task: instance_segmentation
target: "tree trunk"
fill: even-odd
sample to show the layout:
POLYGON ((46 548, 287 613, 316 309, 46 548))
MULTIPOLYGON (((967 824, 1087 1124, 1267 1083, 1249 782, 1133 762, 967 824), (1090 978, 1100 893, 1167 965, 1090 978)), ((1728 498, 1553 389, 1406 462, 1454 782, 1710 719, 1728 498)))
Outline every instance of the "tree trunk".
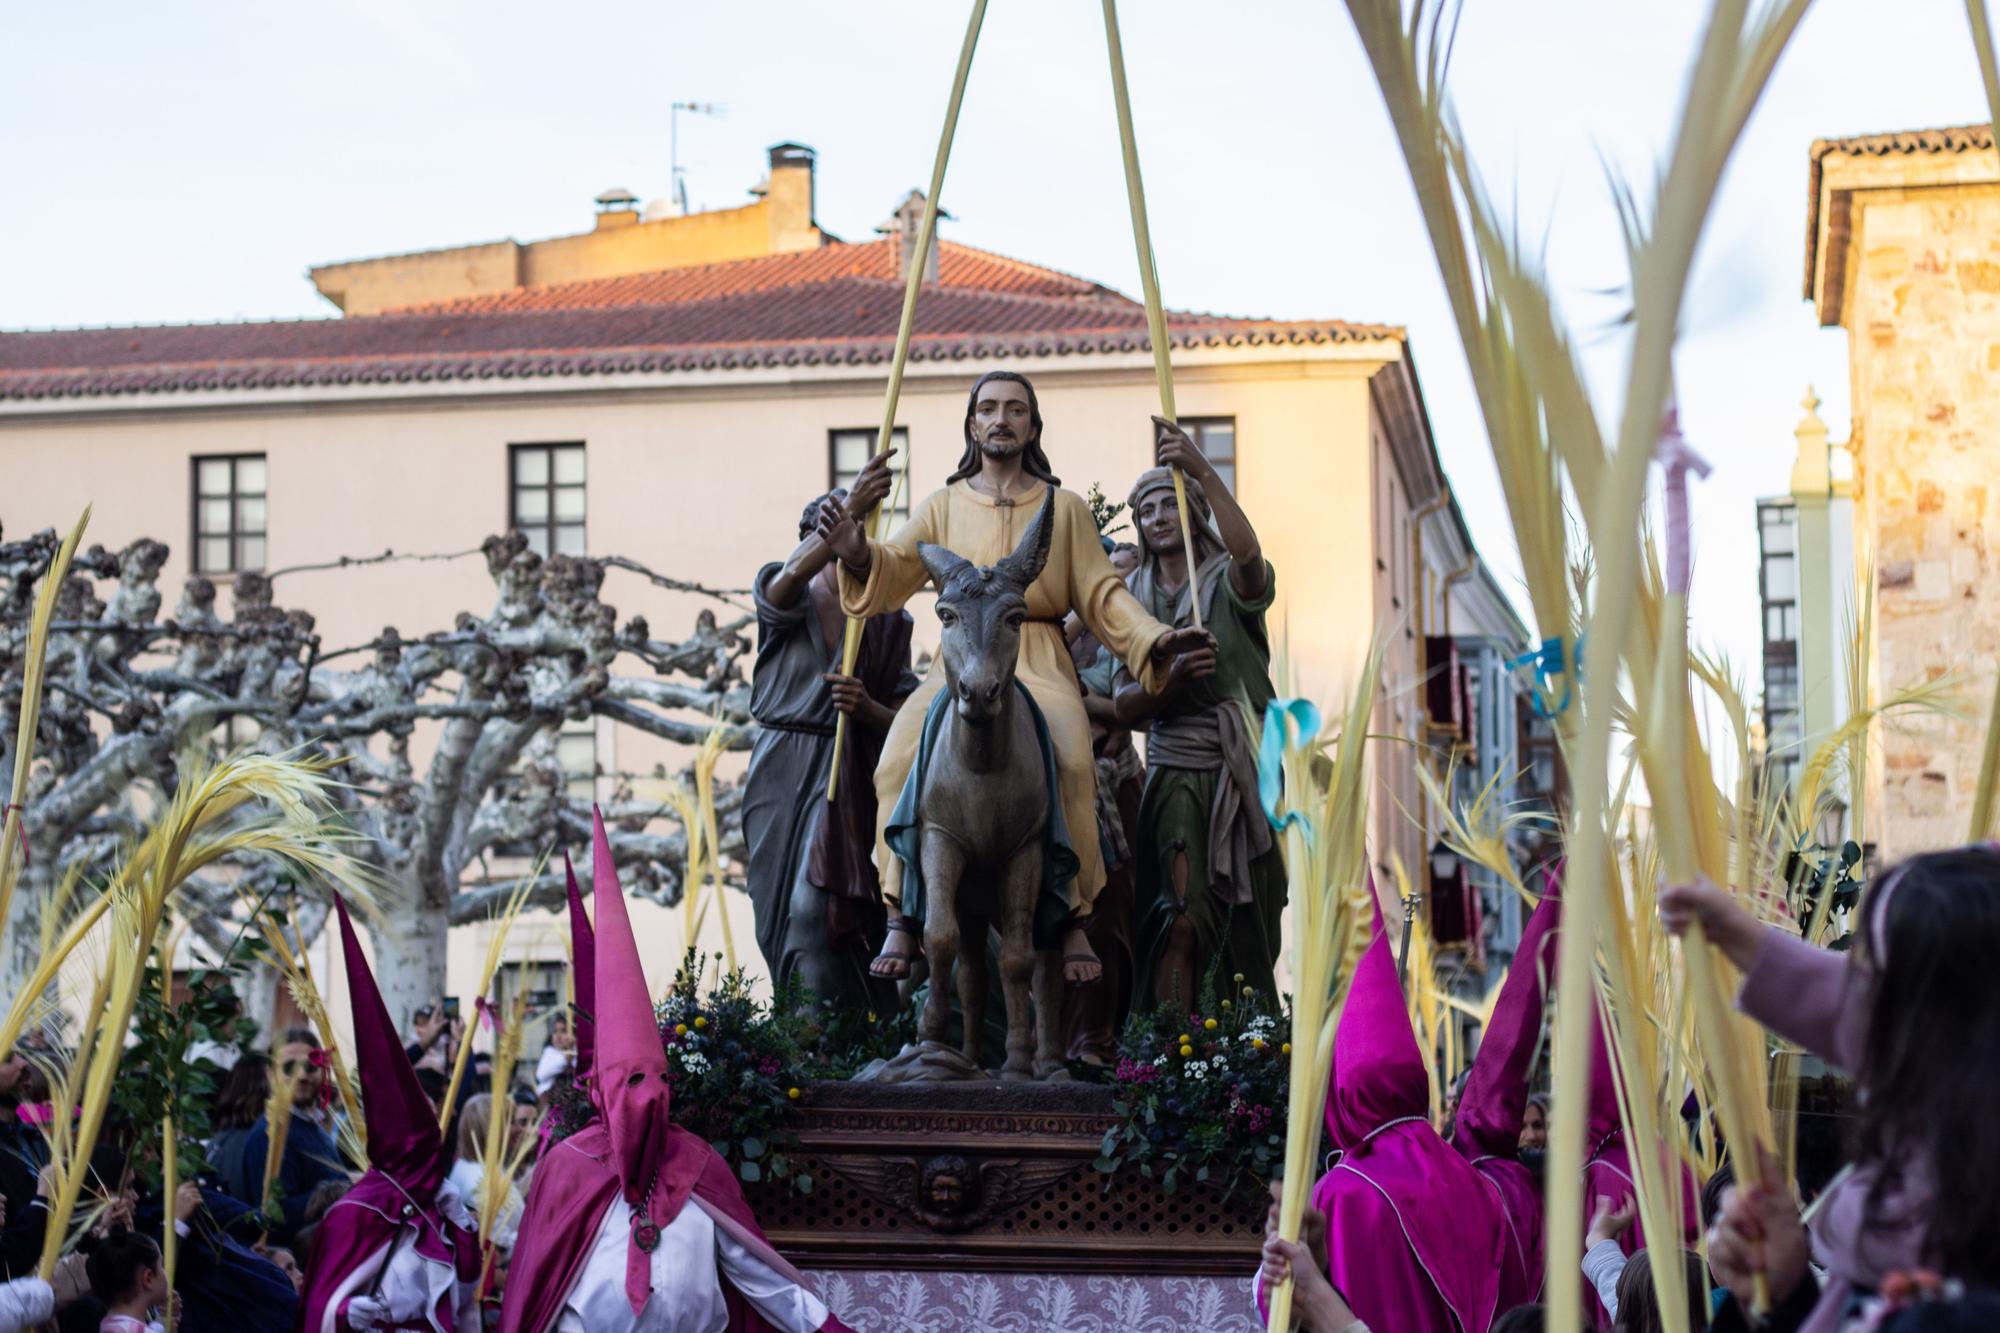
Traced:
POLYGON ((239 1030, 235 1036, 245 1050, 269 1051, 274 1033, 274 1014, 280 981, 278 969, 265 964, 256 963, 247 968, 236 980, 234 989, 242 1005, 245 1018, 255 1025, 254 1034, 239 1030))
MULTIPOLYGON (((413 885, 400 892, 394 885, 384 897, 385 920, 371 927, 375 976, 391 1019, 401 1029, 407 1026, 415 1010, 446 990, 448 911, 423 905, 423 891, 413 885)), ((469 997, 464 1001, 465 1016, 470 1020, 472 1005, 469 997)))
POLYGON ((37 868, 31 868, 20 876, 4 923, 0 923, 0 930, 4 930, 0 945, 0 1009, 10 1006, 40 960, 40 935, 42 914, 46 901, 46 887, 37 868))

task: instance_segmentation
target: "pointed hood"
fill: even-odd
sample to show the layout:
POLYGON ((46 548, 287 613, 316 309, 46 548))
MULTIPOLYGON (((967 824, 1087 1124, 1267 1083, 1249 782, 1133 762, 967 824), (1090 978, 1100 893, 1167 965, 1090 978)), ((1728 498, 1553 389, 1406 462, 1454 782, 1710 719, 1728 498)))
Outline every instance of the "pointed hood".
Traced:
POLYGON ((1546 997, 1553 986, 1556 965, 1555 932, 1560 920, 1560 871, 1550 874, 1548 890, 1528 921, 1489 1022, 1483 1034, 1458 1106, 1453 1129, 1453 1143, 1470 1157, 1489 1155, 1514 1156, 1527 1103, 1530 1067, 1540 1038, 1546 997))
POLYGON ((594 895, 599 906, 595 932, 595 1071, 591 1094, 604 1119, 611 1152, 610 1165, 619 1175, 621 1196, 633 1209, 626 1289, 635 1315, 644 1306, 650 1291, 650 1253, 691 1192, 694 1176, 666 1168, 671 1157, 669 1068, 600 810, 593 812, 594 895))
POLYGON ((334 903, 339 922, 349 990, 357 1072, 366 1123, 366 1144, 370 1167, 393 1179, 414 1198, 427 1201, 434 1197, 443 1180, 446 1168, 437 1112, 423 1092, 399 1034, 386 1009, 344 900, 336 893, 334 903))
POLYGON ((1371 879, 1369 896, 1373 909, 1372 938, 1356 968, 1336 1031, 1325 1120, 1334 1148, 1350 1153, 1386 1124, 1410 1117, 1426 1117, 1429 1107, 1429 1076, 1410 1023, 1407 1006, 1371 879))
POLYGON ((574 1077, 586 1078, 591 1071, 595 1044, 595 940, 591 921, 586 912, 569 853, 565 851, 564 856, 572 946, 572 987, 574 994, 571 1018, 571 1025, 574 1042, 574 1077))
POLYGON ((1424 1056, 1416 1043, 1378 903, 1371 940, 1358 964, 1336 1032, 1326 1120, 1339 1160, 1314 1189, 1314 1206, 1327 1216, 1328 1275, 1369 1327, 1408 1333, 1456 1333, 1489 1327, 1497 1311, 1507 1236, 1500 1203, 1473 1167, 1439 1137, 1427 1118, 1429 1085, 1424 1056))

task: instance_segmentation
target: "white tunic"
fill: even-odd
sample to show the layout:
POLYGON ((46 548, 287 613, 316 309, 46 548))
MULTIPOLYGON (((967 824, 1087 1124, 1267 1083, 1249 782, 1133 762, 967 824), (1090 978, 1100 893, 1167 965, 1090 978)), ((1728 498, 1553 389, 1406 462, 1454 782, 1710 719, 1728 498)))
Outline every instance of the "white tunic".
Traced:
MULTIPOLYGON (((520 1190, 510 1181, 507 1196, 495 1221, 492 1240, 502 1252, 511 1252, 517 1238, 524 1205, 520 1190)), ((458 1189, 467 1207, 476 1216, 481 1206, 485 1172, 479 1163, 459 1157, 448 1175, 449 1182, 458 1189)))
POLYGON ((592 1250, 556 1324, 554 1333, 723 1333, 728 1324, 721 1279, 725 1278, 780 1333, 815 1333, 828 1319, 828 1308, 810 1292, 776 1272, 715 1223, 696 1198, 689 1200, 663 1232, 651 1256, 651 1296, 636 1317, 625 1292, 631 1209, 622 1198, 615 1198, 607 1212, 592 1250))
POLYGON ((320 1333, 335 1333, 341 1307, 346 1298, 370 1294, 385 1308, 390 1327, 427 1327, 446 1333, 453 1330, 437 1330, 436 1308, 447 1296, 459 1330, 471 1330, 479 1327, 479 1308, 471 1299, 471 1284, 459 1284, 454 1266, 426 1258, 415 1249, 414 1238, 406 1231, 399 1232, 385 1263, 380 1249, 355 1268, 326 1304, 320 1333))

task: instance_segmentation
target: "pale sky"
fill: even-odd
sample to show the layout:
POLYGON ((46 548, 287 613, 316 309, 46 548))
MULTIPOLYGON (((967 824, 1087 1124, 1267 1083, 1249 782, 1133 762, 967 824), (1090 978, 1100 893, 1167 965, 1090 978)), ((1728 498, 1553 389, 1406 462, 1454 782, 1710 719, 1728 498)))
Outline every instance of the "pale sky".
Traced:
MULTIPOLYGON (((141 4, 12 6, 0 25, 0 328, 329 315, 303 274, 313 262, 588 228, 593 195, 615 185, 648 199, 668 193, 668 105, 677 99, 722 102, 726 119, 682 119, 681 156, 696 207, 742 203, 771 143, 793 138, 819 149, 818 221, 839 236, 866 240, 903 192, 926 180, 967 6, 958 0, 553 6, 499 1, 141 4)), ((1342 5, 1335 0, 1128 0, 1121 13, 1163 292, 1170 306, 1247 315, 1391 322, 1408 326, 1442 455, 1477 541, 1510 589, 1519 567, 1462 356, 1387 120, 1342 5)), ((1698 492, 1694 632, 1755 674, 1758 646, 1753 498, 1785 488, 1803 389, 1816 384, 1837 440, 1846 434, 1845 334, 1819 330, 1801 293, 1808 147, 1812 139, 1987 119, 1960 0, 1818 0, 1733 160, 1702 256, 1677 369, 1686 434, 1718 467, 1698 492)), ((1598 339, 1592 367, 1606 399, 1616 394, 1617 345, 1593 332, 1613 314, 1624 262, 1602 162, 1644 185, 1661 157, 1704 7, 1689 0, 1467 0, 1453 74, 1460 112, 1488 182, 1518 203, 1524 235, 1547 235, 1550 273, 1581 332, 1598 339)), ((947 237, 1088 276, 1138 294, 1097 5, 1090 0, 992 0, 944 196, 947 237)), ((22 528, 51 516, 6 515, 22 528)))

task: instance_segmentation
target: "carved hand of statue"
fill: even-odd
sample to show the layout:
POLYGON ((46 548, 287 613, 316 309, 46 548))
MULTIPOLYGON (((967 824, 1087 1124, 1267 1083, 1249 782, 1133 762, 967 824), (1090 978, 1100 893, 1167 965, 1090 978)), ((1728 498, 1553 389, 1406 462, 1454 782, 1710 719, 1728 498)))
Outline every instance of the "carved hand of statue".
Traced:
POLYGON ((1206 456, 1180 426, 1163 417, 1155 415, 1151 418, 1155 427, 1157 465, 1179 468, 1182 472, 1207 486, 1211 483, 1215 475, 1213 466, 1206 456))
POLYGON ((889 465, 897 451, 893 448, 870 458, 849 487, 845 505, 847 512, 857 518, 864 519, 889 495, 894 483, 889 465))
POLYGON ((1213 653, 1217 646, 1213 635, 1202 629, 1185 627, 1170 630, 1156 641, 1151 650, 1151 659, 1156 666, 1164 666, 1177 656, 1203 650, 1213 653))
POLYGON ((818 521, 818 534, 841 562, 856 569, 865 568, 870 558, 866 535, 845 504, 837 497, 830 496, 821 503, 818 521))
POLYGON ((822 677, 828 684, 834 706, 840 713, 852 715, 864 708, 869 699, 860 680, 856 677, 830 672, 822 677))
POLYGON ((1213 675, 1217 668, 1217 650, 1213 647, 1203 647, 1175 656, 1168 666, 1161 692, 1163 696, 1176 696, 1196 682, 1213 675))

